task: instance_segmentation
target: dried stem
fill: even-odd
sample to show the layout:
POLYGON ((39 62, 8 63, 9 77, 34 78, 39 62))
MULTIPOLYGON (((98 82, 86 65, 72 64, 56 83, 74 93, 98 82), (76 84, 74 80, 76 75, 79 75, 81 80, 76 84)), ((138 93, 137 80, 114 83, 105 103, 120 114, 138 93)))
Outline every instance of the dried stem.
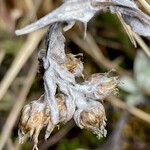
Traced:
POLYGON ((25 0, 25 2, 27 6, 29 11, 28 10, 28 15, 27 16, 31 19, 29 20, 33 19, 31 20, 36 19, 37 19, 37 17, 36 13, 38 9, 41 4, 42 0, 36 0, 36 3, 33 2, 33 0, 25 0))
POLYGON ((27 39, 27 40, 22 48, 19 52, 18 54, 15 58, 11 66, 5 75, 0 84, 0 100, 1 100, 7 91, 9 87, 14 80, 17 75, 21 69, 22 67, 26 62, 38 45, 42 38, 45 33, 45 30, 41 31, 40 30, 36 32, 29 35, 27 39))
POLYGON ((116 97, 109 97, 108 100, 110 103, 119 108, 124 109, 131 113, 132 115, 136 116, 136 117, 141 119, 142 120, 143 120, 148 123, 150 123, 150 114, 146 113, 143 111, 133 106, 130 106, 118 98, 116 97))
POLYGON ((144 7, 148 14, 150 14, 150 4, 145 0, 138 0, 143 7, 144 7))
POLYGON ((133 33, 129 25, 126 24, 122 17, 120 13, 117 13, 117 16, 120 21, 128 36, 130 40, 136 48, 136 45, 137 47, 135 40, 133 36, 133 33))
POLYGON ((15 150, 14 147, 13 143, 11 138, 8 138, 6 145, 7 143, 7 149, 10 150, 15 150))
POLYGON ((146 44, 144 41, 138 34, 134 33, 133 34, 133 35, 137 42, 140 46, 142 49, 143 51, 144 49, 144 51, 148 56, 150 59, 150 49, 146 44))
POLYGON ((5 124, 4 124, 0 138, 0 150, 2 150, 6 142, 10 135, 14 125, 21 110, 28 94, 35 77, 37 70, 37 64, 35 63, 34 62, 30 69, 28 74, 24 82, 24 84, 21 90, 20 94, 19 94, 15 104, 12 109, 7 119, 5 124))
POLYGON ((64 129, 62 129, 48 140, 47 142, 42 145, 41 145, 39 149, 42 150, 46 150, 57 143, 64 137, 68 134, 68 133, 75 125, 73 121, 70 121, 66 126, 64 129))
POLYGON ((137 42, 148 56, 149 58, 150 56, 150 51, 149 47, 148 47, 140 36, 132 31, 130 27, 130 26, 127 25, 124 21, 121 15, 121 14, 118 13, 117 15, 123 26, 129 37, 131 41, 134 45, 136 48, 136 42, 137 42), (136 41, 135 43, 135 39, 136 41))

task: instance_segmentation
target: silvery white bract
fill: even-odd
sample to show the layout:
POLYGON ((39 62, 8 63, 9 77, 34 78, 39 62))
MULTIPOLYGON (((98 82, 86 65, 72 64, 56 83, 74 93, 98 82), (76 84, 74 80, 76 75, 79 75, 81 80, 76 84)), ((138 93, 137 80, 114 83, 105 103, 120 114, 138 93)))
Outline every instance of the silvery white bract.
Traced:
POLYGON ((61 22, 65 21, 69 24, 63 29, 66 31, 72 27, 75 23, 75 21, 80 21, 84 23, 85 27, 85 32, 86 30, 87 24, 96 13, 101 12, 108 10, 113 13, 120 13, 122 16, 125 22, 131 27, 133 31, 141 35, 146 36, 150 36, 150 17, 142 12, 137 6, 134 1, 128 0, 78 0, 67 0, 58 8, 57 8, 36 22, 29 25, 22 29, 18 30, 16 30, 16 34, 19 35, 26 34, 49 25, 55 22, 61 22))

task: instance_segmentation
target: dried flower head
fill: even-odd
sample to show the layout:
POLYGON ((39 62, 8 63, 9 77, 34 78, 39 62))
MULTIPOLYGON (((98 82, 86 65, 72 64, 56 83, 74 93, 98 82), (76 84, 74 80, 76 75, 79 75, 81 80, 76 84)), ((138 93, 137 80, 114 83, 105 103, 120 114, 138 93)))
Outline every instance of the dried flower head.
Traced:
POLYGON ((96 134, 98 138, 100 138, 104 136, 105 137, 107 133, 106 129, 105 131, 106 121, 105 123, 106 119, 105 111, 103 106, 100 102, 96 102, 95 105, 92 106, 91 104, 88 106, 91 106, 84 109, 78 109, 75 113, 74 118, 76 122, 77 125, 82 129, 86 129, 90 130, 93 134, 96 134))
POLYGON ((92 75, 88 78, 81 84, 81 89, 83 85, 84 90, 80 89, 84 92, 85 92, 86 97, 93 99, 100 100, 102 100, 109 96, 113 94, 113 95, 117 93, 118 91, 117 86, 119 82, 119 80, 117 76, 111 77, 109 77, 109 73, 97 73, 92 75))
POLYGON ((20 143, 24 143, 28 138, 32 138, 34 142, 34 149, 37 149, 38 137, 42 128, 48 125, 50 121, 50 112, 46 104, 43 99, 43 96, 42 96, 36 101, 34 101, 27 105, 26 105, 22 111, 22 114, 20 119, 19 130, 18 135, 19 133, 19 141, 20 143))
MULTIPOLYGON (((44 95, 43 95, 37 100, 33 101, 29 104, 27 105, 23 108, 20 120, 19 127, 19 132, 18 130, 19 138, 19 143, 24 143, 28 138, 32 138, 34 142, 34 149, 37 149, 38 139, 40 132, 43 128, 47 126, 45 135, 45 139, 47 139, 49 137, 55 126, 52 124, 51 119, 50 113, 50 109, 48 105, 44 100, 44 95)), ((65 98, 63 94, 58 94, 57 93, 56 98, 58 104, 59 112, 59 116, 60 120, 58 121, 61 123, 66 121, 66 117, 67 113, 66 114, 65 98)))
POLYGON ((113 95, 117 93, 118 89, 117 90, 117 86, 119 82, 119 80, 117 76, 113 77, 109 77, 109 73, 105 74, 107 73, 97 73, 90 76, 90 77, 85 80, 88 82, 89 82, 89 84, 95 85, 95 97, 98 99, 103 99, 112 94, 113 94, 113 95))
POLYGON ((65 64, 62 65, 65 67, 66 67, 68 71, 75 75, 75 77, 79 77, 84 75, 82 74, 83 70, 83 64, 81 60, 79 59, 81 58, 76 58, 76 55, 74 55, 70 53, 71 54, 67 54, 66 56, 66 60, 65 64))

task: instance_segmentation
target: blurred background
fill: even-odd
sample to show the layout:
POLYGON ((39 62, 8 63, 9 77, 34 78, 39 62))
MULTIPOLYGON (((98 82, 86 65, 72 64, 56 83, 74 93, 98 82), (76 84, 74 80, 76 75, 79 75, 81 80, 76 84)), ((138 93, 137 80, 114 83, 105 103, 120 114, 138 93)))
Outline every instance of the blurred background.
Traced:
MULTIPOLYGON (((107 126, 106 128, 108 132, 107 137, 99 140, 90 132, 86 130, 81 130, 71 121, 66 125, 62 125, 60 129, 55 129, 50 138, 46 143, 43 139, 44 134, 42 132, 39 141, 39 149, 42 150, 52 149, 61 150, 110 150, 146 150, 150 149, 150 50, 149 48, 150 44, 149 39, 140 37, 136 34, 134 37, 137 44, 136 48, 131 42, 118 17, 109 13, 104 13, 102 14, 97 14, 88 24, 88 30, 86 39, 84 40, 83 26, 81 23, 77 23, 71 30, 65 33, 66 41, 66 51, 74 54, 83 53, 84 71, 85 77, 86 77, 93 73, 111 71, 109 70, 115 69, 117 75, 119 75, 121 82, 119 89, 118 95, 110 97, 103 102, 106 110, 107 120, 107 126)), ((62 4, 62 0, 23 0, 19 1, 15 0, 0 0, 0 149, 11 150, 25 150, 32 149, 33 143, 29 141, 23 145, 19 145, 17 135, 20 112, 23 106, 33 100, 37 99, 44 92, 42 76, 37 72, 38 67, 37 52, 44 46, 45 30, 41 30, 31 34, 22 36, 15 36, 14 32, 16 28, 20 28, 40 18, 62 4)), ((145 1, 137 0, 138 3, 142 10, 148 13, 150 12, 149 5, 144 5, 145 1)))

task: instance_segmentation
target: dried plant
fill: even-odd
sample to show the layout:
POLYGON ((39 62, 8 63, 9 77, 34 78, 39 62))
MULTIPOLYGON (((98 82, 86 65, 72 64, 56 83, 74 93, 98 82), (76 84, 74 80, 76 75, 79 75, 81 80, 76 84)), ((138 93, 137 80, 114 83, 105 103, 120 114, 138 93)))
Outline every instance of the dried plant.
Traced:
POLYGON ((76 77, 83 76, 83 64, 80 58, 76 58, 76 55, 70 54, 65 54, 64 45, 65 39, 62 33, 61 23, 54 23, 50 28, 48 34, 46 42, 47 48, 46 50, 40 50, 39 55, 40 66, 44 68, 44 73, 43 78, 44 82, 45 92, 37 101, 34 101, 24 107, 22 111, 21 120, 20 118, 19 135, 20 143, 23 143, 28 137, 33 138, 34 144, 34 148, 37 149, 38 137, 40 132, 42 128, 47 127, 45 137, 46 140, 50 135, 53 130, 58 124, 67 122, 73 118, 78 126, 82 129, 83 128, 91 130, 95 134, 99 137, 106 136, 105 123, 106 119, 104 107, 101 103, 101 99, 102 100, 111 94, 115 94, 117 91, 116 87, 118 83, 118 77, 109 77, 109 73, 94 74, 81 83, 76 83, 76 77))
POLYGON ((89 130, 96 134, 98 138, 106 136, 106 132, 105 128, 106 124, 106 119, 105 110, 102 104, 102 100, 112 94, 117 94, 117 85, 119 81, 117 76, 110 76, 110 73, 97 73, 92 75, 80 83, 76 83, 76 77, 83 76, 83 64, 81 60, 72 54, 66 54, 64 48, 65 38, 62 32, 62 24, 61 22, 65 21, 69 24, 63 28, 65 32, 66 31, 71 28, 74 24, 76 20, 78 20, 84 23, 86 29, 87 24, 92 17, 98 12, 103 12, 107 10, 111 11, 113 13, 117 13, 119 12, 122 16, 125 22, 131 26, 132 30, 142 35, 146 36, 150 36, 150 17, 139 10, 135 3, 133 1, 127 0, 122 1, 118 0, 66 0, 60 7, 55 10, 38 21, 20 30, 15 31, 17 35, 25 34, 36 30, 46 26, 52 24, 49 29, 47 34, 46 43, 46 49, 40 51, 38 56, 40 64, 40 70, 43 74, 44 86, 45 91, 43 95, 37 100, 32 102, 24 107, 21 117, 20 121, 19 132, 19 139, 22 144, 27 138, 32 138, 34 142, 34 148, 32 149, 37 149, 38 137, 40 132, 42 128, 46 127, 45 140, 49 137, 54 128, 59 124, 68 122, 73 117, 77 125, 82 129, 84 128, 89 130))

